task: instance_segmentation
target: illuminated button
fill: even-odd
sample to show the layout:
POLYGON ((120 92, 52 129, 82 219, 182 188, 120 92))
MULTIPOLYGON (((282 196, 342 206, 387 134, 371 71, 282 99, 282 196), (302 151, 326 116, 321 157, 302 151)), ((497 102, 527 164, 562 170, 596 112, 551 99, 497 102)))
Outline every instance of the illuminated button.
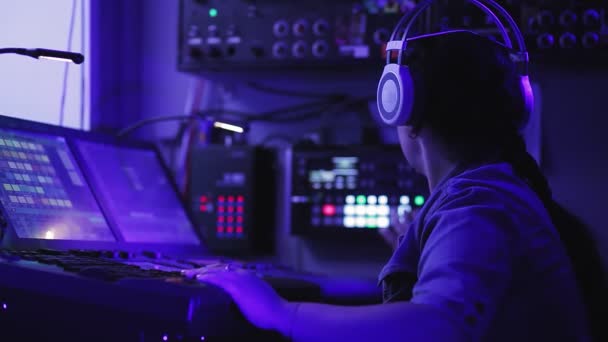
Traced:
POLYGON ((236 231, 238 234, 242 234, 243 232, 243 227, 241 226, 237 226, 236 231))
POLYGON ((228 217, 227 218, 227 222, 230 223, 234 222, 234 217, 230 216, 228 217))
POLYGON ((217 222, 219 223, 223 223, 225 221, 225 217, 223 216, 218 216, 217 218, 217 222))
POLYGON ((367 211, 366 210, 366 206, 364 205, 357 205, 356 208, 356 214, 360 216, 361 216, 365 215, 367 211))
POLYGON ((377 206, 377 215, 382 216, 389 216, 390 212, 390 209, 388 205, 381 205, 377 206))
POLYGON ((371 195, 367 197, 367 202, 368 204, 372 204, 372 205, 377 203, 377 199, 378 200, 376 196, 372 195, 371 195))
POLYGON ((200 205, 199 209, 200 209, 201 212, 207 212, 208 210, 208 209, 207 205, 200 205))
POLYGON ((237 197, 237 202, 241 203, 244 202, 244 196, 240 195, 237 197))
POLYGON ((230 203, 234 202, 234 196, 228 196, 227 199, 229 203, 230 201, 230 203))
POLYGON ((242 223, 243 221, 243 217, 241 216, 237 216, 236 220, 237 222, 238 223, 242 223))
POLYGON ((220 233, 224 233, 224 227, 222 226, 218 226, 217 228, 217 232, 220 233))
POLYGON ((242 206, 238 206, 240 207, 237 207, 237 213, 243 213, 244 209, 242 206))
POLYGON ((221 213, 225 212, 225 207, 223 206, 218 206, 218 212, 221 213))
POLYGON ((379 228, 388 228, 390 224, 389 218, 387 217, 379 217, 377 220, 377 224, 379 228))
POLYGON ((229 213, 233 213, 234 211, 234 207, 231 207, 231 206, 227 208, 227 210, 229 213))
POLYGON ((224 202, 225 201, 225 197, 223 196, 218 196, 218 202, 224 202))
POLYGON ((369 228, 377 228, 378 226, 377 219, 374 217, 368 217, 366 220, 366 226, 369 228))
POLYGON ((425 198, 423 196, 419 195, 417 196, 415 196, 414 201, 415 205, 420 206, 422 206, 425 202, 425 198))
POLYGON ((207 203, 208 201, 208 200, 207 196, 204 196, 204 195, 200 197, 200 202, 203 203, 207 203))
POLYGON ((356 213, 355 206, 353 205, 345 205, 344 210, 344 214, 348 216, 349 215, 354 216, 356 213))
POLYGON ((398 214, 399 216, 403 216, 406 214, 411 212, 412 210, 412 209, 411 205, 402 205, 398 207, 398 214))
POLYGON ((384 195, 378 197, 378 204, 384 205, 388 203, 388 197, 384 195))
POLYGON ((343 225, 348 228, 354 228, 356 225, 356 221, 355 217, 351 216, 345 216, 343 220, 343 225))
POLYGON ((400 199, 400 204, 405 205, 409 204, 410 203, 410 199, 409 196, 401 196, 400 199))
POLYGON ((234 231, 234 227, 230 226, 228 226, 226 230, 228 234, 229 233, 233 233, 234 231))
POLYGON ((209 11, 209 16, 213 18, 217 17, 218 13, 218 10, 215 8, 210 8, 209 11))
POLYGON ((355 196, 351 195, 347 195, 345 200, 346 204, 354 204, 355 202, 355 196))
POLYGON ((366 208, 366 214, 369 216, 375 216, 377 213, 377 206, 373 205, 367 205, 366 208))
POLYGON ((357 196, 356 200, 357 204, 365 204, 366 202, 366 197, 362 195, 358 195, 360 196, 357 196))
POLYGON ((336 209, 334 205, 326 204, 325 206, 324 204, 322 211, 324 216, 332 216, 336 214, 336 209))
POLYGON ((365 217, 357 217, 356 220, 356 227, 360 228, 364 228, 366 226, 366 222, 367 222, 365 217))

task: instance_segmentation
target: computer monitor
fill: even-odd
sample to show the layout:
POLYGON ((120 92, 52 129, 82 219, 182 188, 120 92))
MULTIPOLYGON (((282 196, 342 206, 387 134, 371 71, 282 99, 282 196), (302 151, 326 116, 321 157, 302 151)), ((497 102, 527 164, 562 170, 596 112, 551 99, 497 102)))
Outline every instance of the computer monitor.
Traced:
POLYGON ((172 183, 154 148, 143 147, 123 146, 95 141, 75 140, 74 145, 78 154, 84 163, 83 167, 107 214, 108 219, 115 228, 120 239, 128 243, 200 245, 200 241, 172 183))
POLYGON ((0 200, 4 218, 11 226, 18 239, 70 240, 112 242, 116 240, 73 155, 63 137, 0 128, 0 200))

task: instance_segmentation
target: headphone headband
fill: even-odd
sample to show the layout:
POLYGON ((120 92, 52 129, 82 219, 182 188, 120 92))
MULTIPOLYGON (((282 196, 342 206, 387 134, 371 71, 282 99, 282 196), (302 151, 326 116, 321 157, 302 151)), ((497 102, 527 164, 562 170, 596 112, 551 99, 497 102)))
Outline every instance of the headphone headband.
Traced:
MULTIPOLYGON (((493 21, 500 31, 506 47, 517 52, 511 56, 514 62, 527 64, 529 60, 524 38, 521 32, 513 18, 506 10, 493 0, 467 0, 493 19, 493 21), (518 47, 515 50, 509 35, 509 29, 514 33, 518 47), (507 29, 499 17, 494 11, 498 12, 507 22, 509 28, 507 29)), ((414 9, 407 13, 398 23, 392 33, 386 48, 387 64, 390 64, 391 51, 399 51, 397 64, 401 65, 403 52, 407 46, 407 39, 412 26, 418 17, 437 0, 425 0, 417 5, 414 9), (400 37, 397 37, 400 30, 404 30, 400 37)), ((527 75, 527 66, 522 69, 522 75, 527 75)))
MULTIPOLYGON (((391 34, 390 40, 386 46, 386 64, 377 89, 377 101, 380 117, 383 123, 394 126, 406 125, 413 117, 415 98, 421 96, 416 94, 421 89, 414 86, 416 85, 408 66, 402 63, 403 54, 407 46, 408 40, 420 39, 449 33, 451 32, 441 32, 423 35, 412 38, 408 38, 412 26, 418 17, 436 1, 434 0, 422 0, 414 9, 406 13, 401 19, 391 34), (397 64, 391 60, 394 51, 398 52, 397 64)), ((522 126, 526 123, 533 108, 534 98, 528 74, 528 66, 529 60, 523 36, 516 23, 506 10, 493 0, 467 0, 491 18, 501 34, 504 41, 502 45, 510 50, 509 57, 517 68, 520 79, 520 87, 524 101, 524 108, 526 116, 523 120, 522 126), (514 47, 508 32, 514 33, 516 47, 514 47), (502 21, 507 21, 507 29, 502 21)))

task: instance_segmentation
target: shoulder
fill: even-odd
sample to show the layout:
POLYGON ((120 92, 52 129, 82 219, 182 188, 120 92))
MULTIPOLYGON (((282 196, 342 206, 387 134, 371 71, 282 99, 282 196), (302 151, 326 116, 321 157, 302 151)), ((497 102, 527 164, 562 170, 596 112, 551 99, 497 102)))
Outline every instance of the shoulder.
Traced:
POLYGON ((445 182, 441 194, 426 215, 421 223, 420 239, 423 244, 435 230, 440 230, 444 233, 465 229, 474 235, 481 229, 487 229, 500 230, 508 236, 509 240, 518 238, 522 230, 530 226, 548 226, 551 222, 543 204, 530 187, 514 173, 511 167, 506 163, 495 163, 472 168, 453 177, 445 182))
POLYGON ((473 168, 453 177, 446 182, 442 199, 438 205, 438 209, 456 205, 478 207, 498 207, 510 213, 531 214, 544 214, 544 206, 534 191, 519 177, 515 174, 511 166, 507 163, 492 163, 473 168))

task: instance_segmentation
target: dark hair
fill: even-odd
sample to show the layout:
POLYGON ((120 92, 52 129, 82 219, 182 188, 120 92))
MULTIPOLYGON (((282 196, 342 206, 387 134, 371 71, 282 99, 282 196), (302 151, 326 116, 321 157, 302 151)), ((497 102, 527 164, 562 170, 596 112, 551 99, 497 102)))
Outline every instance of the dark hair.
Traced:
POLYGON ((480 161, 496 159, 508 162, 519 177, 526 181, 542 201, 547 210, 573 264, 576 277, 585 302, 592 331, 598 340, 607 340, 606 331, 601 332, 602 322, 608 307, 606 300, 606 286, 598 252, 586 226, 577 218, 554 201, 549 184, 535 160, 528 154, 524 140, 518 131, 525 119, 525 100, 520 89, 520 77, 513 62, 509 58, 509 49, 486 38, 469 32, 456 32, 412 41, 406 58, 415 82, 416 100, 413 117, 409 123, 416 135, 422 128, 429 128, 441 139, 448 150, 448 156, 455 161, 480 161))

